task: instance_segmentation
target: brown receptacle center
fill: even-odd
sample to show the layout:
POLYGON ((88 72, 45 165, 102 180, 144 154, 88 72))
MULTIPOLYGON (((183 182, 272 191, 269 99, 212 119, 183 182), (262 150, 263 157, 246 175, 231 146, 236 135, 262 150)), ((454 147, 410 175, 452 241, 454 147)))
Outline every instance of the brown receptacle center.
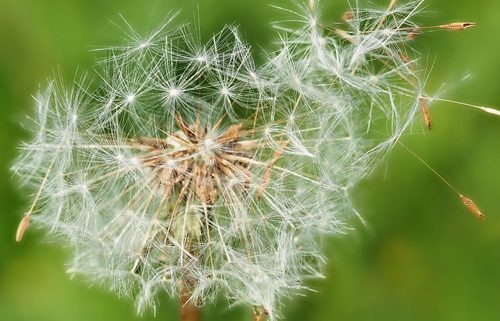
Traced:
MULTIPOLYGON (((257 140, 247 138, 254 130, 245 130, 243 124, 230 125, 225 131, 220 130, 222 119, 210 128, 202 125, 198 116, 194 123, 187 125, 181 116, 176 116, 176 123, 179 130, 175 132, 166 133, 166 137, 162 138, 143 137, 129 140, 128 144, 137 154, 137 159, 142 166, 150 169, 148 181, 150 185, 161 190, 161 202, 169 205, 169 220, 174 221, 184 207, 200 208, 199 225, 187 231, 183 229, 179 236, 175 234, 179 231, 170 231, 172 237, 181 243, 188 237, 187 243, 200 241, 199 237, 203 237, 203 242, 211 243, 210 233, 212 224, 211 210, 220 197, 229 204, 239 195, 249 192, 251 187, 256 187, 256 196, 260 198, 269 182, 273 166, 282 155, 287 142, 283 142, 269 162, 263 162, 255 158, 256 150, 262 148, 262 144, 257 140), (261 167, 261 171, 251 171, 252 167, 261 167)), ((139 256, 131 270, 135 273, 139 273, 141 268, 141 259, 139 256)), ((189 244, 186 244, 187 255, 196 257, 195 253, 191 251, 189 244)), ((146 239, 141 257, 148 252, 146 239)), ((161 214, 157 212, 154 218, 158 218, 161 214)), ((148 233, 148 237, 153 237, 154 233, 148 233)))
POLYGON ((182 118, 178 116, 176 120, 180 131, 175 133, 169 133, 165 139, 153 138, 143 138, 135 139, 130 142, 132 147, 141 150, 139 162, 153 171, 153 184, 164 189, 164 198, 168 199, 176 194, 177 202, 184 200, 196 200, 204 207, 209 207, 215 204, 220 194, 224 192, 224 187, 230 183, 237 188, 246 189, 252 178, 252 174, 249 169, 253 162, 253 150, 258 146, 257 142, 250 140, 246 140, 247 131, 243 130, 243 124, 232 125, 225 131, 218 134, 219 122, 209 129, 201 126, 199 118, 191 125, 187 126, 182 118))

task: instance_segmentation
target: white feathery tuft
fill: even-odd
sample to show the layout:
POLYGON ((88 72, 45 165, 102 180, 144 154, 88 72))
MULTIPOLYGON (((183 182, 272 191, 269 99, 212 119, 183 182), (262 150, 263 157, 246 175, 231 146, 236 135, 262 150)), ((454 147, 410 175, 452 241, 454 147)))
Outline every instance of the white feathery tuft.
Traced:
POLYGON ((324 262, 319 241, 324 235, 344 233, 349 228, 347 219, 356 214, 347 191, 372 170, 412 122, 418 112, 423 85, 413 67, 416 61, 407 62, 403 59, 409 30, 414 27, 411 18, 418 12, 421 2, 412 1, 385 11, 355 8, 343 31, 322 25, 319 1, 308 1, 295 12, 288 9, 292 22, 277 23, 280 32, 279 49, 267 55, 268 61, 260 67, 254 62, 250 47, 244 43, 235 27, 227 27, 203 44, 188 27, 170 28, 172 17, 146 37, 141 37, 126 23, 130 41, 127 45, 109 48, 93 79, 83 78, 70 89, 52 81, 35 99, 36 107, 32 118, 33 138, 21 146, 20 155, 13 169, 17 177, 34 191, 33 204, 27 215, 59 238, 65 238, 75 251, 68 272, 86 275, 92 283, 105 283, 120 296, 134 297, 139 312, 157 306, 156 293, 163 291, 177 297, 188 283, 191 301, 202 306, 221 293, 234 303, 262 307, 273 321, 278 317, 283 298, 305 287, 305 279, 320 276, 324 262))

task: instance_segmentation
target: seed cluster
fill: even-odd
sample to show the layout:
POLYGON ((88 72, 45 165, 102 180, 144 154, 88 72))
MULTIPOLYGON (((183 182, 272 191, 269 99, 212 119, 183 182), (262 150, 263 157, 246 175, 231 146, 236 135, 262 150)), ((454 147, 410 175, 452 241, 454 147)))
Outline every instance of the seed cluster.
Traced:
POLYGON ((252 150, 255 149, 257 143, 243 139, 247 133, 242 129, 243 125, 232 125, 222 134, 217 133, 220 122, 209 130, 201 126, 199 117, 196 122, 188 127, 179 116, 176 122, 182 131, 178 133, 171 133, 164 139, 141 138, 130 142, 131 147, 139 149, 141 153, 140 160, 143 165, 151 168, 154 174, 156 183, 164 189, 164 197, 171 198, 175 192, 179 200, 192 200, 196 198, 200 205, 206 208, 214 205, 219 194, 225 190, 221 186, 234 186, 244 188, 251 178, 249 168, 252 163, 252 150))
MULTIPOLYGON (((210 235, 213 224, 210 217, 212 208, 220 196, 229 202, 231 195, 246 194, 252 183, 258 180, 252 172, 251 167, 266 167, 259 192, 264 188, 270 177, 270 169, 284 150, 279 149, 271 161, 267 165, 253 159, 254 151, 259 145, 258 141, 246 139, 252 132, 243 129, 243 124, 232 125, 223 132, 219 128, 222 122, 222 118, 211 128, 202 125, 199 114, 195 122, 188 126, 180 116, 175 117, 179 132, 170 133, 164 138, 148 138, 130 139, 129 144, 132 149, 138 151, 138 158, 141 164, 151 170, 151 183, 154 188, 160 188, 163 202, 173 207, 168 212, 167 221, 174 221, 186 208, 195 210, 195 215, 204 223, 201 227, 204 232, 194 230, 194 235, 182 235, 190 240, 177 240, 182 243, 203 242, 212 243, 210 235)), ((139 272, 139 259, 133 267, 134 272, 139 272)), ((165 233, 177 233, 170 229, 165 233)), ((142 256, 147 255, 142 251, 142 256)))

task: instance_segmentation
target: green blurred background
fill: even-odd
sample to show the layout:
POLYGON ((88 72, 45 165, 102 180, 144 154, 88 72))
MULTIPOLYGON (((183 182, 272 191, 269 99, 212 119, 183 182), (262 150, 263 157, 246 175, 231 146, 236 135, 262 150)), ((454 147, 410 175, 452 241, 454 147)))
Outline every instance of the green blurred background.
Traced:
MULTIPOLYGON (((434 127, 430 133, 419 128, 404 138, 405 144, 418 153, 462 191, 473 198, 487 215, 486 223, 480 224, 464 208, 457 197, 429 171, 403 150, 396 148, 381 168, 357 187, 353 198, 368 224, 345 236, 328 240, 325 251, 329 260, 325 279, 311 282, 310 286, 317 291, 289 300, 285 312, 285 320, 385 320, 500 320, 500 118, 453 105, 441 103, 432 107, 434 127)), ((0 211, 3 216, 0 225, 0 321, 137 320, 132 303, 120 300, 99 287, 89 288, 80 280, 70 280, 65 273, 65 251, 59 244, 46 244, 42 232, 30 230, 21 244, 14 243, 15 229, 27 203, 22 190, 16 188, 10 178, 9 168, 16 153, 16 146, 25 135, 19 127, 19 121, 32 105, 31 94, 57 70, 70 81, 78 68, 88 70, 95 61, 91 49, 122 43, 123 35, 110 21, 120 22, 119 13, 141 32, 149 31, 171 10, 183 9, 179 21, 200 19, 202 34, 205 38, 227 23, 238 23, 246 39, 253 45, 269 43, 273 36, 269 21, 281 19, 280 13, 269 6, 269 0, 158 0, 154 1, 134 0, 0 0, 0 211)), ((500 1, 428 0, 420 22, 429 25, 465 20, 478 21, 478 27, 462 33, 434 32, 421 36, 415 44, 433 69, 428 85, 430 93, 446 81, 454 88, 446 94, 448 98, 500 107, 500 1), (457 81, 470 72, 474 78, 462 84, 457 81)), ((250 311, 238 308, 229 310, 222 298, 218 304, 205 309, 205 320, 251 320, 250 311)), ((177 320, 177 304, 162 295, 157 320, 177 320)), ((345 7, 345 1, 323 0, 336 3, 328 8, 329 19, 338 19, 345 7)), ((152 314, 139 320, 154 320, 152 314)))

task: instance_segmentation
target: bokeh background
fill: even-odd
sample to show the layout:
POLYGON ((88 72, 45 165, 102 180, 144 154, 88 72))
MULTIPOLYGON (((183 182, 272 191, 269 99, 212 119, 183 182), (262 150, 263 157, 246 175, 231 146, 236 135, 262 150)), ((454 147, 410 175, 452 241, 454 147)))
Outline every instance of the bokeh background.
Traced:
MULTIPOLYGON (((416 159, 400 148, 396 148, 381 167, 357 187, 353 194, 354 201, 367 222, 366 227, 354 221, 356 228, 351 234, 328 240, 325 250, 329 263, 326 269, 326 278, 308 284, 316 291, 288 300, 284 320, 340 320, 344 321, 439 320, 500 320, 500 118, 451 104, 439 103, 432 106, 433 130, 427 133, 419 123, 404 139, 405 144, 420 155, 465 194, 471 196, 488 216, 482 225, 466 211, 456 196, 416 159)), ((136 318, 132 303, 120 300, 100 287, 89 288, 80 280, 70 280, 65 271, 66 250, 58 244, 46 244, 41 231, 29 230, 21 245, 14 242, 15 229, 27 203, 22 190, 14 186, 8 170, 16 153, 16 145, 26 135, 17 124, 32 106, 31 94, 56 71, 70 81, 78 68, 85 71, 96 61, 91 49, 122 43, 123 35, 110 21, 120 22, 119 13, 140 31, 148 32, 171 10, 183 9, 179 21, 198 21, 205 39, 226 23, 238 23, 247 41, 255 46, 268 43, 274 36, 269 22, 282 18, 280 13, 269 6, 269 0, 126 0, 0 0, 0 214, 0 321, 177 320, 177 304, 166 297, 160 296, 161 305, 156 320, 152 315, 136 318)), ((500 106, 500 1, 482 0, 428 0, 419 22, 429 25, 466 20, 478 22, 478 27, 462 33, 434 32, 420 36, 414 46, 423 53, 424 64, 432 71, 427 88, 430 93, 444 83, 449 85, 448 98, 492 106, 500 106), (459 81, 467 73, 473 78, 465 83, 459 81)), ((228 309, 222 297, 219 303, 206 309, 205 320, 251 320, 250 311, 240 308, 228 309)), ((329 2, 327 20, 336 21, 346 7, 346 1, 323 0, 324 5, 329 2)), ((371 5, 383 6, 379 0, 371 5)), ((288 0, 271 1, 286 4, 288 0)))

